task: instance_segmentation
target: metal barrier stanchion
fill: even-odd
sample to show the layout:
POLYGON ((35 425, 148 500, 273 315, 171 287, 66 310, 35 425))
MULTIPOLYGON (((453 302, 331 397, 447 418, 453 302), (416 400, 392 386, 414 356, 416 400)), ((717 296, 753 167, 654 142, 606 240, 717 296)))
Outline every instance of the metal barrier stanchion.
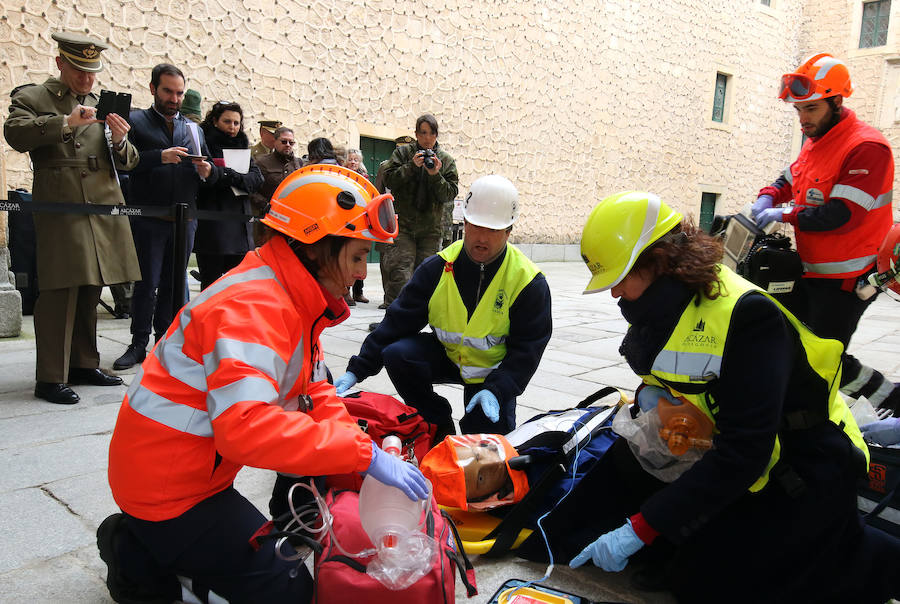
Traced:
POLYGON ((185 305, 185 295, 187 259, 186 254, 186 232, 188 205, 184 203, 175 204, 173 252, 173 313, 176 314, 185 305))

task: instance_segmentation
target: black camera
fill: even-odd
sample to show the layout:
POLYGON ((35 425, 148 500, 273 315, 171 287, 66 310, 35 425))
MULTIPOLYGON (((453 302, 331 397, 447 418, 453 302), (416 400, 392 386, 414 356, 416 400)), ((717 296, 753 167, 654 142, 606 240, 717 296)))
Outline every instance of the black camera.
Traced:
POLYGON ((434 169, 435 165, 434 158, 436 154, 432 149, 423 149, 423 158, 424 166, 428 169, 434 169))

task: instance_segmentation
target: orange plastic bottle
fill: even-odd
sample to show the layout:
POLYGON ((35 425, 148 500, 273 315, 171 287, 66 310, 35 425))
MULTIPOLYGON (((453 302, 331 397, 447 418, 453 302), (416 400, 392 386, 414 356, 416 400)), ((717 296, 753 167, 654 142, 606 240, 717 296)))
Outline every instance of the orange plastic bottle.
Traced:
POLYGON ((662 426, 659 431, 660 436, 667 444, 670 451, 673 455, 680 456, 687 452, 688 448, 709 449, 712 445, 713 422, 700 409, 681 397, 682 404, 676 405, 668 401, 664 397, 660 397, 657 407, 662 426))

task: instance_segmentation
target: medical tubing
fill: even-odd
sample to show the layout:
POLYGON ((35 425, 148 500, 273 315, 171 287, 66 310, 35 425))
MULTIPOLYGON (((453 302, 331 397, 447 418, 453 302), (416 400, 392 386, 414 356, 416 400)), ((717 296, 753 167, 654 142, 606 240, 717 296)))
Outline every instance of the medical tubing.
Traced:
MULTIPOLYGON (((549 510, 539 517, 536 524, 539 530, 546 547, 548 554, 549 563, 543 576, 539 579, 528 581, 516 589, 523 589, 544 581, 548 579, 555 567, 555 563, 551 547, 550 547, 546 532, 542 524, 543 520, 561 504, 569 495, 573 490, 575 486, 575 479, 580 461, 580 455, 582 451, 581 443, 577 442, 574 450, 572 470, 572 478, 569 488, 564 494, 549 510)), ((579 419, 578 421, 573 423, 573 433, 577 433, 577 430, 584 425, 583 420, 579 419)), ((611 430, 612 426, 602 426, 597 430, 611 430)))
MULTIPOLYGON (((289 508, 293 517, 293 521, 297 523, 299 527, 313 534, 320 534, 315 538, 320 544, 324 539, 324 533, 327 532, 336 548, 345 556, 353 558, 365 558, 377 554, 378 550, 374 547, 355 553, 348 552, 342 547, 333 531, 333 518, 324 499, 319 493, 312 479, 309 484, 299 482, 292 485, 288 492, 288 498, 289 508), (293 492, 296 487, 301 487, 310 491, 313 495, 322 520, 322 525, 318 527, 309 525, 302 521, 293 504, 293 492)), ((285 556, 280 553, 280 547, 286 538, 281 538, 276 543, 276 552, 280 558, 287 560, 298 560, 301 556, 285 556)), ((433 488, 429 493, 425 510, 430 510, 433 505, 433 488)), ((421 530, 425 525, 425 515, 423 514, 417 529, 421 530)), ((303 513, 305 515, 312 511, 303 513)))

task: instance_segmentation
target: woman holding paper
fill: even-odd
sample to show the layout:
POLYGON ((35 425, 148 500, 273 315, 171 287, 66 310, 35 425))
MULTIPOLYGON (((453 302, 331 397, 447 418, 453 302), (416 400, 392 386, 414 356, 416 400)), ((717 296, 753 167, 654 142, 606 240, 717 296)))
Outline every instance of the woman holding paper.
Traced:
POLYGON ((205 288, 241 261, 246 252, 254 248, 251 224, 239 215, 249 215, 251 211, 249 197, 263 182, 262 173, 250 157, 249 140, 243 129, 243 112, 239 104, 220 101, 213 105, 200 126, 204 133, 211 157, 221 174, 215 185, 201 191, 198 202, 198 209, 238 215, 228 220, 199 220, 194 246, 200 276, 201 290, 205 288))

